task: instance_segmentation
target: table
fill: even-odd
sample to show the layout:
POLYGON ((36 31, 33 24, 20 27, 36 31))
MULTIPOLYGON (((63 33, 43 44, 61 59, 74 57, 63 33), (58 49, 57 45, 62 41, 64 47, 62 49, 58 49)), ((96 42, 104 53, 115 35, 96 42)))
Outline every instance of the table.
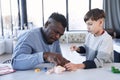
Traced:
MULTIPOLYGON (((35 73, 33 68, 33 70, 21 71, 17 71, 14 73, 9 74, 1 76, 0 75, 0 80, 120 80, 120 74, 116 74, 111 72, 111 66, 119 67, 120 69, 120 63, 111 63, 104 65, 104 67, 103 68, 89 69, 86 70, 82 69, 72 72, 67 72, 69 71, 65 72, 61 73, 63 74, 54 74, 56 73, 50 74, 45 74, 47 73, 43 70, 40 70, 42 71, 36 73, 36 71, 35 73)), ((41 66, 38 68, 43 68, 44 66, 48 66, 47 64, 43 66, 41 66)))

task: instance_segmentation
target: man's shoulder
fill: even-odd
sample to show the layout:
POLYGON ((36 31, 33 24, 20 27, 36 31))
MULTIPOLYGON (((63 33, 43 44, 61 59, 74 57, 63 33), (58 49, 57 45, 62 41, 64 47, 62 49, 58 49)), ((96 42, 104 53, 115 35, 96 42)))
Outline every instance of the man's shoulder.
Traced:
POLYGON ((28 31, 27 29, 25 33, 34 34, 40 32, 40 28, 34 28, 29 30, 28 31))
POLYGON ((18 37, 25 36, 25 35, 31 35, 31 36, 34 35, 35 33, 40 32, 40 28, 34 28, 34 29, 23 30, 19 32, 18 37), (32 35, 31 34, 32 34, 32 35))

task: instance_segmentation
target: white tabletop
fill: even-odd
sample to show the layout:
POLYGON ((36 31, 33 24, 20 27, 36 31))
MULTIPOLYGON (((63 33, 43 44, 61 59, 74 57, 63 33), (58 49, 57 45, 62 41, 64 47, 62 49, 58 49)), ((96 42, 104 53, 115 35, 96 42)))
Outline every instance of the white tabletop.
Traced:
MULTIPOLYGON (((104 66, 104 68, 89 69, 85 70, 83 69, 72 72, 64 72, 61 74, 54 74, 56 73, 50 74, 45 74, 47 73, 43 70, 42 70, 39 72, 35 72, 33 68, 33 70, 21 71, 16 71, 16 72, 1 76, 0 75, 0 80, 120 80, 120 74, 116 74, 111 72, 111 66, 119 67, 120 69, 120 63, 110 63, 112 64, 108 64, 104 66)), ((49 66, 47 65, 45 65, 43 66, 38 67, 41 68, 39 67, 43 68, 45 66, 49 66)))

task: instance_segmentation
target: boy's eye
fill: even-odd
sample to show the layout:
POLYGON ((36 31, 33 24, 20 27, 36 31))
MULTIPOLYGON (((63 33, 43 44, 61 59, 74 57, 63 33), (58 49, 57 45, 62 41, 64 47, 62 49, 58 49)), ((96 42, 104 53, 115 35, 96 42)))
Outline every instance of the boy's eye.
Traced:
POLYGON ((91 26, 93 24, 88 24, 86 25, 91 26))
POLYGON ((91 25, 93 24, 88 24, 91 25))

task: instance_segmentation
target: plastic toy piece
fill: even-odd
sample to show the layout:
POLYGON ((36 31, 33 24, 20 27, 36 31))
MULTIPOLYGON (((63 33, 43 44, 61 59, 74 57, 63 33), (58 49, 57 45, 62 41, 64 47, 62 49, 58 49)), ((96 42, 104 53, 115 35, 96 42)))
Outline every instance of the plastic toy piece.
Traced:
POLYGON ((43 70, 46 72, 48 69, 46 66, 43 70))
POLYGON ((50 69, 45 73, 50 74, 54 73, 54 68, 53 68, 51 69, 50 69))
POLYGON ((66 69, 64 67, 60 66, 55 66, 55 67, 47 71, 47 75, 48 74, 54 73, 59 74, 65 71, 66 69))
POLYGON ((56 66, 58 67, 54 67, 54 72, 58 74, 59 74, 65 71, 66 69, 65 68, 61 66, 56 66))
POLYGON ((38 72, 40 72, 40 70, 41 69, 37 68, 33 71, 38 72))
POLYGON ((111 68, 111 71, 114 73, 120 73, 120 70, 119 69, 114 67, 113 65, 111 68))

